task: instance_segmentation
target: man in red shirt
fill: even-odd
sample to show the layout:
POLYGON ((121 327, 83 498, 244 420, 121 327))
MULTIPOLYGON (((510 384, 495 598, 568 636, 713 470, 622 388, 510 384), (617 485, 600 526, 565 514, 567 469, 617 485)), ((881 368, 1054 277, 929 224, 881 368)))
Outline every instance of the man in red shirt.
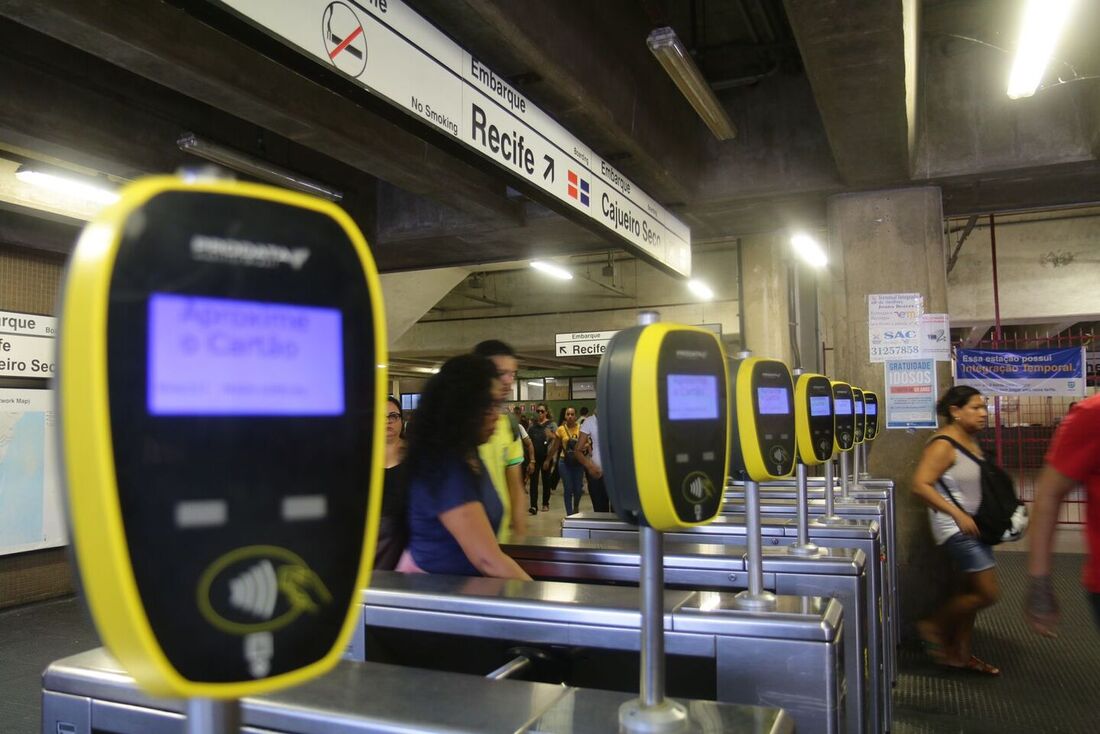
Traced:
POLYGON ((1045 465, 1037 481, 1036 496, 1030 523, 1029 585, 1025 603, 1025 615, 1032 628, 1039 633, 1053 638, 1059 614, 1057 602, 1050 579, 1053 538, 1059 505, 1068 494, 1080 484, 1084 484, 1087 492, 1086 531, 1089 553, 1084 569, 1083 584, 1089 595, 1098 626, 1100 623, 1100 394, 1074 405, 1055 433, 1045 459, 1045 465))

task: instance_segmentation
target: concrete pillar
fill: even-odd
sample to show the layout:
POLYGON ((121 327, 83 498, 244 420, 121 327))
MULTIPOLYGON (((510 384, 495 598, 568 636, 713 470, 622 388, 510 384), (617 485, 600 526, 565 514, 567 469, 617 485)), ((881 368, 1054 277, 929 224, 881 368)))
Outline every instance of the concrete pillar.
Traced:
MULTIPOLYGON (((826 356, 827 374, 885 396, 883 364, 869 362, 867 295, 873 293, 923 293, 926 312, 947 312, 947 283, 941 195, 937 187, 922 187, 833 196, 827 203, 829 265, 822 275, 820 296, 822 338, 831 349, 826 356)), ((942 555, 932 542, 924 505, 910 494, 910 480, 930 431, 882 430, 872 449, 869 466, 874 475, 893 478, 897 484, 897 517, 903 630, 910 636, 914 622, 928 613, 938 599, 932 591, 950 583, 942 555)), ((941 393, 949 384, 949 363, 939 363, 938 378, 941 393)))
POLYGON ((772 358, 791 364, 789 296, 788 283, 789 250, 783 237, 779 232, 745 237, 741 239, 742 255, 745 327, 743 342, 754 356, 772 358))

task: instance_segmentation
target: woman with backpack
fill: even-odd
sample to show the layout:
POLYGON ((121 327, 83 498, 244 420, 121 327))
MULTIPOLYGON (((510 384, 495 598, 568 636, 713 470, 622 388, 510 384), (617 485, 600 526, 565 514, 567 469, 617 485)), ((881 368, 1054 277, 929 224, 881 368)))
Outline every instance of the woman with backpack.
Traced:
POLYGON ((951 597, 931 616, 917 623, 918 632, 930 656, 941 665, 993 676, 1000 675, 1000 669, 972 655, 971 640, 976 613, 998 601, 999 589, 992 547, 979 538, 980 532, 973 516, 978 510, 982 500, 982 465, 985 460, 976 439, 977 434, 986 427, 988 415, 984 399, 979 391, 969 386, 955 386, 948 390, 937 404, 937 411, 947 422, 927 443, 912 481, 912 492, 928 506, 932 533, 935 543, 945 548, 955 564, 965 574, 966 590, 951 597))
POLYGON ((564 489, 565 514, 570 515, 579 509, 580 499, 582 495, 584 468, 574 455, 581 433, 577 418, 576 410, 571 406, 564 409, 561 423, 558 427, 544 466, 547 470, 556 460, 564 489))

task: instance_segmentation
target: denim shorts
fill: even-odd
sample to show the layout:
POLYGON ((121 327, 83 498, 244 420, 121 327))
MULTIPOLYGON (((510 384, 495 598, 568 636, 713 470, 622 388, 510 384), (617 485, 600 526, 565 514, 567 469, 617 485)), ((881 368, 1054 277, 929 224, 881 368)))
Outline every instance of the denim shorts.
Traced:
POLYGON ((959 532, 949 538, 944 544, 949 554, 960 570, 966 573, 975 573, 995 567, 994 553, 992 547, 969 535, 959 532))

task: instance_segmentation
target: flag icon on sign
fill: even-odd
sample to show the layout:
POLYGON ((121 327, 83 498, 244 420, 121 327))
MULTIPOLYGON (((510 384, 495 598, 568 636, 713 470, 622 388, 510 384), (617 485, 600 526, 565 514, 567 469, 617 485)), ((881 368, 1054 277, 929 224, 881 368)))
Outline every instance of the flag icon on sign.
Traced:
POLYGON ((569 197, 575 199, 579 200, 582 205, 589 206, 590 200, 590 185, 588 180, 581 178, 574 170, 569 170, 567 177, 567 189, 569 197))

